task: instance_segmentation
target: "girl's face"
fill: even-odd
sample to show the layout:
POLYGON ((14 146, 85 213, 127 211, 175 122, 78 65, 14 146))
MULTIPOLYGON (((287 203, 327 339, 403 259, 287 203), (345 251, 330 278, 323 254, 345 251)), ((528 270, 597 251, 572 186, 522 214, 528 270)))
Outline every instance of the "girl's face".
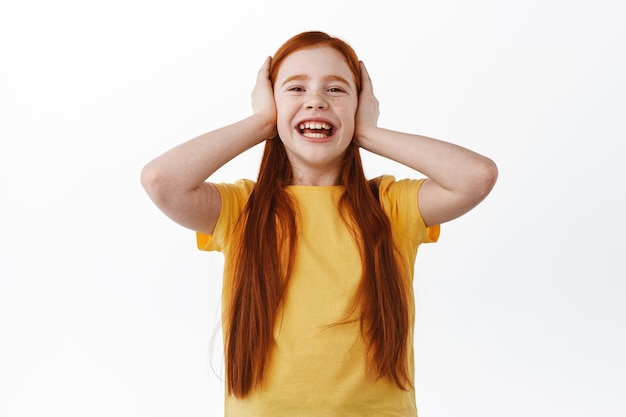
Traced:
POLYGON ((345 152, 353 137, 355 128, 355 117, 358 104, 358 94, 352 73, 344 57, 332 47, 322 46, 297 51, 286 57, 278 71, 274 85, 274 94, 277 111, 277 131, 284 145, 295 176, 314 172, 324 174, 338 174, 345 152))

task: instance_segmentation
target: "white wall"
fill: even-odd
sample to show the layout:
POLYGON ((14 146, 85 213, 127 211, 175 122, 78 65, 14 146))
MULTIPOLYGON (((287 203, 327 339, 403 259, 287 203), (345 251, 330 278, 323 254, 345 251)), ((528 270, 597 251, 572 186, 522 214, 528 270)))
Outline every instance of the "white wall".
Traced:
MULTIPOLYGON (((368 66, 381 106, 380 125, 452 141, 492 157, 499 164, 500 178, 489 199, 471 213, 443 227, 440 243, 422 247, 417 266, 417 393, 420 416, 622 416, 626 413, 625 254, 624 152, 626 104, 626 34, 620 2, 583 0, 467 1, 460 0, 359 2, 201 1, 182 0, 22 1, 0 5, 0 415, 4 417, 45 416, 204 416, 222 413, 220 338, 212 339, 218 325, 221 255, 196 252, 194 234, 169 221, 151 203, 138 183, 142 164, 183 140, 242 118, 250 112, 250 94, 259 65, 288 37, 303 30, 321 29, 348 40, 368 66)), ((255 148, 215 174, 218 181, 255 176, 260 149, 255 148)), ((366 154, 368 174, 390 173, 400 177, 421 175, 366 154)))

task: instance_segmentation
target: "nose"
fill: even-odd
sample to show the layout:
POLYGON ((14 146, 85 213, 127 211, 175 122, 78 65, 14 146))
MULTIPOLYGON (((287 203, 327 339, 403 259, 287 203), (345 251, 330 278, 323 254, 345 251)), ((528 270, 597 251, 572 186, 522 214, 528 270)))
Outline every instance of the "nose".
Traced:
POLYGON ((328 103, 323 96, 316 92, 312 92, 306 97, 305 104, 306 109, 324 109, 328 107, 328 103))

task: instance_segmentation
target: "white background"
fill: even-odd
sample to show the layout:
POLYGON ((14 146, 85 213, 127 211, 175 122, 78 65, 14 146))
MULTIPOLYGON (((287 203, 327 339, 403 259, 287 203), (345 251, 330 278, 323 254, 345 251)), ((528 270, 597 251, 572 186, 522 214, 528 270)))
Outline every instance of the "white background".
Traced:
MULTIPOLYGON (((491 195, 474 211, 442 228, 440 243, 421 247, 417 265, 416 387, 420 417, 491 416, 624 416, 626 412, 626 306, 625 223, 623 143, 626 138, 626 27, 619 1, 585 0, 465 1, 461 0, 352 2, 138 0, 77 1, 2 1, 0 16, 0 416, 211 416, 221 414, 223 393, 218 314, 222 255, 196 251, 194 234, 171 222, 153 206, 139 184, 139 172, 147 161, 184 140, 249 115, 250 95, 259 66, 286 39, 302 30, 321 29, 349 41, 369 68, 381 106, 380 126, 446 139, 487 155, 497 162, 501 176, 491 195)), ((260 150, 256 147, 216 173, 215 181, 255 178, 260 150)), ((365 153, 367 174, 419 177, 417 173, 365 153)))

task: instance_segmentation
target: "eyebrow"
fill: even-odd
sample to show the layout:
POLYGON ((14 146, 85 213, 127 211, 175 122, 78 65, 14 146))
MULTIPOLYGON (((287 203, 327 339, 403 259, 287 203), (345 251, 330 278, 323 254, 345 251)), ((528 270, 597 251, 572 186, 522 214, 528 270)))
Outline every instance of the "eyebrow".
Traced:
MULTIPOLYGON (((306 75, 302 74, 298 74, 289 77, 280 85, 283 86, 288 83, 294 81, 302 81, 307 80, 311 78, 306 75)), ((349 86, 350 86, 350 83, 344 78, 340 76, 334 75, 329 75, 324 77, 324 81, 337 81, 345 84, 349 86)))

